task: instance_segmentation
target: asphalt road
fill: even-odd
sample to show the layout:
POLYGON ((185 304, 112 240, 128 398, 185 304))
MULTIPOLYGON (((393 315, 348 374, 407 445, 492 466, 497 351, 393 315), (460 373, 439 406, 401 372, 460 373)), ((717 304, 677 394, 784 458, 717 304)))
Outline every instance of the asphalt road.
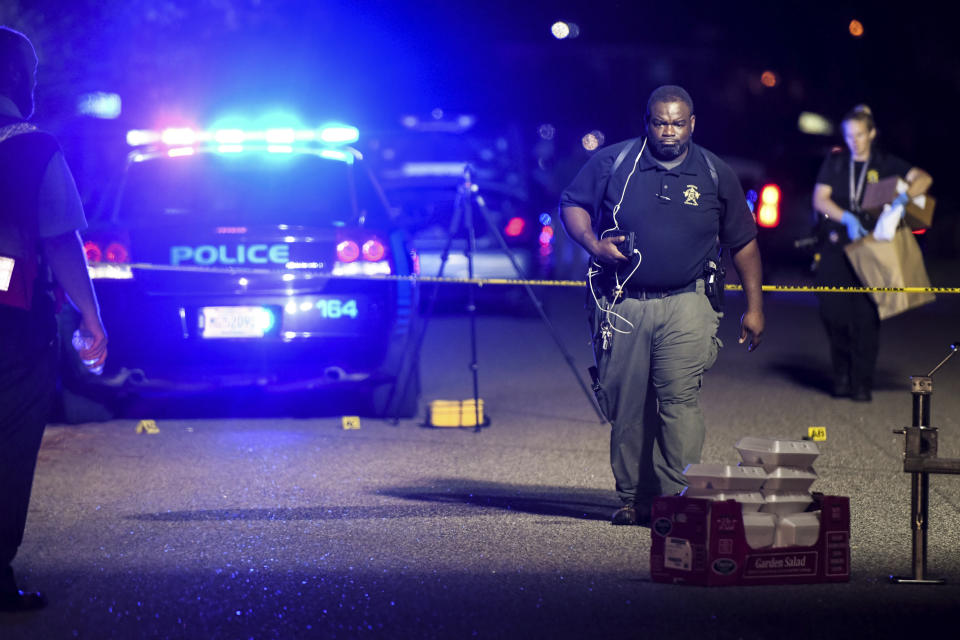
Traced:
MULTIPOLYGON (((339 417, 233 416, 159 419, 157 434, 135 433, 136 419, 48 428, 41 453, 24 546, 14 565, 24 588, 45 590, 51 603, 43 612, 0 616, 0 635, 4 640, 78 638, 591 638, 595 637, 756 638, 897 637, 950 629, 960 608, 960 477, 932 476, 928 574, 948 581, 944 586, 893 585, 888 574, 910 575, 910 476, 902 471, 903 437, 891 432, 911 422, 910 375, 930 371, 960 337, 960 296, 952 296, 884 322, 877 389, 869 405, 827 396, 827 353, 813 298, 804 293, 767 296, 768 331, 761 349, 748 354, 734 336, 742 298, 733 294, 720 332, 726 346, 702 388, 709 430, 703 461, 737 463, 736 441, 745 436, 803 437, 811 425, 827 427, 813 490, 851 497, 852 578, 845 584, 710 588, 652 583, 649 570, 650 529, 610 526, 608 517, 617 505, 608 464, 608 437, 544 324, 536 316, 483 313, 478 319, 479 385, 492 425, 482 430, 425 428, 422 417, 397 424, 363 419, 358 430, 343 430, 339 417)), ((424 401, 472 396, 468 323, 461 315, 434 316, 423 353, 424 401)), ((960 457, 960 363, 958 356, 934 376, 933 422, 940 430, 940 457, 960 457)), ((580 291, 539 291, 557 332, 581 372, 590 362, 580 291)))

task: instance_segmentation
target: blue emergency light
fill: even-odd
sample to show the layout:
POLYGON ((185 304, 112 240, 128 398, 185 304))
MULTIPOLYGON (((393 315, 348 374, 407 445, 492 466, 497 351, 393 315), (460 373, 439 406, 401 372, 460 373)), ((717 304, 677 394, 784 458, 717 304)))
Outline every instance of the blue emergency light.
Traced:
POLYGON ((187 127, 173 127, 160 130, 148 130, 140 129, 128 131, 126 135, 127 145, 134 147, 139 147, 158 144, 169 147, 186 147, 197 144, 215 143, 225 148, 223 152, 234 152, 246 144, 283 148, 298 144, 318 143, 322 145, 346 145, 356 142, 359 138, 359 132, 356 127, 338 123, 330 123, 315 129, 301 129, 285 127, 256 130, 247 130, 236 128, 227 128, 208 130, 200 130, 187 127))

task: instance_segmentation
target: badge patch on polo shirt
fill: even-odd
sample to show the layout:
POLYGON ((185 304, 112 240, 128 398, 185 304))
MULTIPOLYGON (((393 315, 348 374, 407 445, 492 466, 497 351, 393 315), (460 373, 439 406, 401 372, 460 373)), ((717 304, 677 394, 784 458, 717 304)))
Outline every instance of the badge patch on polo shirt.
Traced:
POLYGON ((701 195, 698 190, 698 187, 695 185, 687 185, 687 187, 683 194, 686 198, 684 202, 685 205, 700 206, 698 201, 701 195))

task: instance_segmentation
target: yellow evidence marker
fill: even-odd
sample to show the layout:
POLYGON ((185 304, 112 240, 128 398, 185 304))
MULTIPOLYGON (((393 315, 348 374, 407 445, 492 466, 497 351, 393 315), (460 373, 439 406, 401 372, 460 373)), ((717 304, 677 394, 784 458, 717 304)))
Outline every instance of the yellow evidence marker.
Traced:
POLYGON ((137 424, 136 429, 136 433, 140 433, 155 434, 159 433, 159 428, 158 428, 155 420, 140 420, 137 424))

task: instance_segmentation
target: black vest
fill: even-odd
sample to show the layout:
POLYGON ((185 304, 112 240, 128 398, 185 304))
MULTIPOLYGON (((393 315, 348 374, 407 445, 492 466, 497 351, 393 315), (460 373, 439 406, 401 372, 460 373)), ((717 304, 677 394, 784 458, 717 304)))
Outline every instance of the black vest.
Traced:
MULTIPOLYGON (((0 253, 4 253, 3 247, 7 247, 9 253, 36 261, 40 260, 38 225, 39 194, 42 180, 52 156, 60 149, 53 136, 39 131, 33 131, 12 136, 0 142, 0 232, 3 236, 0 246, 0 253)), ((43 344, 55 333, 54 306, 45 267, 38 263, 37 276, 34 281, 31 306, 29 311, 0 304, 0 340, 21 340, 43 344)), ((0 128, 23 122, 15 118, 0 116, 0 128)))

